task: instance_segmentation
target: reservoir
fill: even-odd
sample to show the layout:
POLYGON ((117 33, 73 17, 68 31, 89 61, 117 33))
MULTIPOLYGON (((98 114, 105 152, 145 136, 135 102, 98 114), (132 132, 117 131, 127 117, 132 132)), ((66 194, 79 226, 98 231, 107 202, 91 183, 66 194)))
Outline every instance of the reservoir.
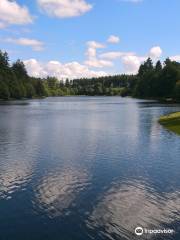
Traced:
POLYGON ((180 137, 166 130, 158 123, 158 119, 161 115, 180 110, 180 104, 161 104, 154 101, 139 100, 131 98, 111 97, 55 97, 46 99, 5 102, 0 103, 0 240, 107 240, 168 239, 180 240, 180 137), (173 230, 173 234, 144 234, 140 238, 134 234, 137 227, 160 230, 167 229, 173 230))

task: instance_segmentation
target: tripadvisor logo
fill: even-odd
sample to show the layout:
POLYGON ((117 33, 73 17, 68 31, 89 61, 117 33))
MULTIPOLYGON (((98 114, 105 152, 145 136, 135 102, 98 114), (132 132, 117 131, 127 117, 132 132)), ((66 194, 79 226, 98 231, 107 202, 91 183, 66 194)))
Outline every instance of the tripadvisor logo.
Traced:
POLYGON ((144 228, 144 229, 141 227, 136 227, 135 230, 135 234, 138 236, 140 236, 144 234, 173 234, 176 232, 172 229, 148 229, 144 228))
POLYGON ((135 234, 139 236, 143 235, 143 228, 141 227, 137 227, 135 230, 135 234))

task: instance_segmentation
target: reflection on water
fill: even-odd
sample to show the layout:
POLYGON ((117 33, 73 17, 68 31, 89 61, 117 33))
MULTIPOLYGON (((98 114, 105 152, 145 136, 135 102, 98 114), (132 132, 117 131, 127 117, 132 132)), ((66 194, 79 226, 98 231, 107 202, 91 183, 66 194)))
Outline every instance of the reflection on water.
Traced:
POLYGON ((7 101, 5 105, 1 106, 0 119, 0 199, 12 199, 12 194, 21 189, 24 191, 29 181, 30 182, 34 173, 34 170, 37 152, 38 138, 38 129, 31 124, 31 119, 24 116, 25 112, 20 108, 26 106, 23 101, 22 103, 17 101, 13 102, 9 106, 7 101), (15 111, 12 109, 15 108, 15 111))
MULTIPOLYGON (((121 236, 127 239, 132 239, 134 235, 134 229, 139 226, 149 229, 160 229, 166 224, 170 224, 176 221, 180 220, 180 192, 166 193, 160 194, 154 191, 154 189, 149 186, 144 185, 140 182, 136 181, 133 181, 113 186, 103 197, 94 209, 90 217, 87 222, 88 227, 92 229, 104 229, 98 234, 111 238, 111 236, 121 236)), ((152 234, 145 237, 152 237, 152 234)))
POLYGON ((3 198, 9 199, 11 198, 11 194, 15 192, 17 190, 21 188, 22 189, 27 183, 31 179, 33 171, 32 170, 32 166, 28 163, 18 160, 19 161, 13 161, 9 164, 5 164, 2 166, 1 164, 0 179, 0 199, 3 198))
POLYGON ((78 193, 86 188, 88 184, 87 177, 87 173, 76 170, 71 169, 67 169, 64 171, 60 170, 59 172, 53 172, 49 174, 46 175, 39 184, 35 194, 37 203, 36 201, 35 207, 38 207, 42 209, 48 216, 53 218, 54 217, 61 216, 66 210, 66 214, 68 213, 68 209, 72 204, 78 193))
MULTIPOLYGON (((179 216, 180 210, 180 140, 179 136, 169 132, 158 124, 157 120, 160 115, 179 110, 180 105, 164 105, 153 102, 128 98, 114 97, 64 97, 35 100, 19 101, 0 105, 0 239, 11 240, 89 240, 93 239, 100 240, 136 240, 134 229, 138 225, 148 228, 154 228, 166 226, 176 231, 172 238, 167 239, 180 240, 180 220, 179 216)), ((164 235, 156 239, 164 239, 164 235)))

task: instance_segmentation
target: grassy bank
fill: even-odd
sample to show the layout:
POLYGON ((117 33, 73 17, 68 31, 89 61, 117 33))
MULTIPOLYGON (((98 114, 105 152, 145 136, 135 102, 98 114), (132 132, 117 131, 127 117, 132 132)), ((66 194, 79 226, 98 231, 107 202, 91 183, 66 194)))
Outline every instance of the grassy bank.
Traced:
POLYGON ((168 129, 180 135, 180 112, 175 112, 177 113, 173 113, 165 116, 160 117, 159 122, 161 124, 168 129))

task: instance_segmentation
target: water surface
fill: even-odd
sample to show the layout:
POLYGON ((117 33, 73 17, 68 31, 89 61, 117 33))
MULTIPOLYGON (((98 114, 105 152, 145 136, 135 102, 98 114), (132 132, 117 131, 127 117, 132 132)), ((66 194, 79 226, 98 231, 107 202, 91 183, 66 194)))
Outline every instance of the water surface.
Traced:
POLYGON ((160 115, 180 110, 180 105, 164 105, 153 102, 128 98, 112 97, 64 97, 39 100, 16 101, 0 104, 0 240, 87 240, 94 239, 99 240, 140 239, 134 235, 134 230, 138 225, 148 229, 171 228, 176 232, 172 235, 142 236, 141 239, 180 239, 180 137, 162 128, 157 121, 160 115))

